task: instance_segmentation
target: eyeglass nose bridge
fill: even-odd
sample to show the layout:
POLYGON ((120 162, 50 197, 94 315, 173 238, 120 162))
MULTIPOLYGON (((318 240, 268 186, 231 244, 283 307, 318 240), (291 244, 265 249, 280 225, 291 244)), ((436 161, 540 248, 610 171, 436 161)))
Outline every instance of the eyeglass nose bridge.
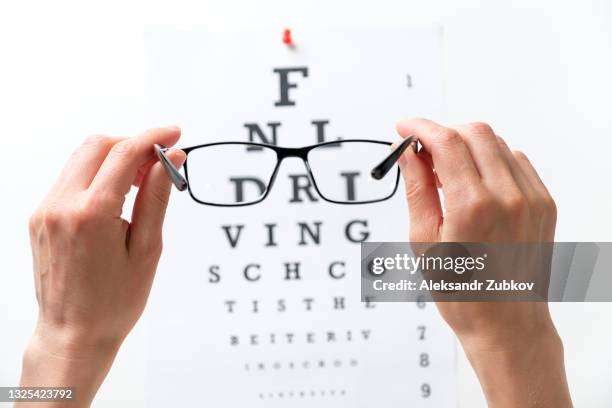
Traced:
POLYGON ((280 147, 276 147, 277 154, 279 163, 286 158, 290 157, 294 157, 299 158, 306 162, 307 161, 308 149, 306 148, 300 148, 280 147))
POLYGON ((313 184, 318 194, 323 197, 318 188, 314 179, 310 165, 308 161, 308 152, 315 146, 310 146, 299 148, 283 147, 275 146, 275 150, 277 154, 277 163, 275 167, 267 189, 263 198, 265 198, 274 185, 280 166, 284 159, 294 157, 299 159, 303 162, 306 169, 308 177, 313 184))

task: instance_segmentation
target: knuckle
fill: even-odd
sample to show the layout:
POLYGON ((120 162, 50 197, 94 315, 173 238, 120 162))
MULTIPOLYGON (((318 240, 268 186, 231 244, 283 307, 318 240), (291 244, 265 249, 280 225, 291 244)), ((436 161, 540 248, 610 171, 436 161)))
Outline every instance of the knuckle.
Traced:
POLYGON ((63 219, 63 216, 60 210, 56 207, 47 207, 42 209, 40 213, 40 223, 47 229, 51 231, 57 230, 61 224, 63 219))
POLYGON ((409 182, 411 183, 406 183, 406 198, 407 198, 409 202, 413 201, 419 198, 424 188, 422 184, 417 182, 409 182))
POLYGON ((557 206, 553 198, 548 194, 547 193, 543 199, 543 206, 545 211, 551 218, 556 220, 557 214, 557 206))
POLYGON ((156 187, 158 188, 151 188, 150 194, 152 198, 158 206, 162 207, 166 207, 168 205, 169 199, 169 187, 168 189, 160 187, 156 187))
POLYGON ((484 214, 491 212, 496 207, 496 203, 491 194, 488 193, 480 189, 470 190, 464 191, 466 199, 462 210, 466 217, 472 220, 480 217, 484 214))
POLYGON ((496 139, 500 146, 503 146, 504 148, 508 148, 508 145, 504 139, 498 135, 496 135, 496 139))
POLYGON ((160 256, 163 250, 163 242, 160 236, 158 239, 152 240, 153 242, 149 245, 148 246, 148 253, 153 256, 156 257, 160 256))
POLYGON ((148 238, 141 241, 138 246, 137 252, 141 255, 143 259, 147 260, 156 261, 161 254, 163 249, 163 242, 161 236, 155 236, 151 235, 147 237, 148 238))
POLYGON ((515 216, 521 216, 525 215, 529 211, 529 207, 526 199, 518 192, 513 193, 509 194, 504 198, 502 205, 506 213, 515 216))
POLYGON ((128 156, 132 155, 136 147, 132 141, 130 140, 126 140, 117 143, 112 146, 111 150, 112 154, 122 156, 128 156))
POLYGON ((85 138, 84 142, 83 143, 84 146, 97 146, 104 145, 108 143, 109 143, 110 139, 108 136, 95 134, 97 135, 91 135, 85 138))
POLYGON ((455 129, 445 128, 440 131, 434 139, 434 140, 441 145, 451 146, 461 142, 461 137, 455 129))
POLYGON ((29 220, 29 230, 31 234, 38 230, 42 222, 41 221, 41 217, 40 210, 36 209, 30 217, 29 220))
POLYGON ((103 205, 105 201, 103 194, 97 193, 91 193, 84 196, 80 202, 79 209, 83 212, 89 216, 94 216, 96 213, 103 205))
POLYGON ((93 220, 97 218, 97 214, 101 205, 100 198, 96 195, 91 195, 78 201, 71 211, 70 214, 70 224, 73 230, 80 230, 85 226, 91 224, 93 220))
POLYGON ((496 207, 494 201, 489 197, 484 197, 477 200, 472 200, 468 205, 467 210, 468 216, 472 219, 476 218, 480 218, 482 215, 490 212, 496 207))
POLYGON ((512 152, 516 159, 523 161, 529 162, 529 160, 525 153, 522 153, 524 152, 517 150, 515 150, 512 152))
POLYGON ((493 137, 494 136, 494 132, 491 126, 488 124, 484 122, 472 122, 467 124, 467 127, 471 132, 480 136, 489 136, 493 137))
POLYGON ((77 228, 81 227, 89 223, 93 219, 91 207, 87 204, 81 204, 71 212, 71 225, 77 228))

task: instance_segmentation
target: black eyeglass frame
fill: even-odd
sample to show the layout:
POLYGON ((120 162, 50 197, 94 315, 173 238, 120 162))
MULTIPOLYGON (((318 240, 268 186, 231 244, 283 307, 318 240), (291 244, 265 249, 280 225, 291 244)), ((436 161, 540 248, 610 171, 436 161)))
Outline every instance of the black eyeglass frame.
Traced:
MULTIPOLYGON (((188 156, 182 166, 186 169, 184 177, 165 154, 170 149, 159 145, 155 145, 155 151, 176 188, 180 191, 188 190, 192 199, 200 204, 221 207, 239 207, 257 204, 261 202, 266 198, 273 187, 278 171, 283 160, 289 157, 296 157, 301 159, 305 165, 310 180, 319 196, 325 201, 336 204, 368 204, 380 202, 390 199, 396 193, 399 184, 400 172, 398 167, 395 179, 395 184, 391 193, 381 199, 361 201, 339 201, 328 198, 320 191, 310 166, 308 159, 309 152, 318 147, 335 145, 347 142, 375 143, 389 146, 393 144, 385 141, 363 139, 342 139, 344 140, 333 141, 316 144, 298 148, 284 147, 264 143, 232 141, 226 142, 216 142, 180 148, 188 156), (277 156, 277 162, 267 184, 266 189, 260 198, 254 201, 231 204, 225 204, 203 201, 196 197, 190 186, 188 165, 189 153, 197 149, 219 145, 237 145, 259 147, 273 150, 277 156)), ((417 152, 417 139, 412 136, 407 138, 376 166, 371 170, 371 176, 378 180, 382 179, 391 169, 408 146, 413 146, 414 151, 417 152)))

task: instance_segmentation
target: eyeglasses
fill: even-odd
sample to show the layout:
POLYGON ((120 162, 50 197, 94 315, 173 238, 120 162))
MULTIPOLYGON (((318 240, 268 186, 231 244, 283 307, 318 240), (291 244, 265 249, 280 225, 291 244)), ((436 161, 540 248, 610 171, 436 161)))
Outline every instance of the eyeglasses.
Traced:
POLYGON ((359 139, 350 139, 317 144, 300 148, 288 148, 267 144, 243 142, 218 142, 183 148, 187 158, 183 165, 184 175, 175 167, 165 154, 169 149, 155 144, 155 151, 177 189, 181 191, 187 190, 196 202, 207 205, 228 207, 252 205, 260 202, 267 197, 274 183, 281 163, 285 158, 292 157, 303 159, 308 175, 291 175, 294 193, 293 201, 301 201, 296 198, 301 191, 315 201, 311 187, 326 201, 339 204, 365 204, 388 200, 397 191, 399 180, 399 170, 395 163, 410 145, 416 153, 418 141, 414 136, 409 136, 392 151, 390 142, 359 139))

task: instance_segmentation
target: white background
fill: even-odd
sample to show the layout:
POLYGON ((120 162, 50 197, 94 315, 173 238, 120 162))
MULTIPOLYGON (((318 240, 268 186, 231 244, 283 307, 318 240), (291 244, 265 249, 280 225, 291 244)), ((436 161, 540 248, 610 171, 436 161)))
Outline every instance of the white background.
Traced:
MULTIPOLYGON (((477 120, 487 121, 514 147, 527 152, 558 202, 559 214, 557 241, 610 241, 610 235, 612 124, 610 96, 612 92, 612 2, 606 1, 500 1, 298 1, 106 1, 102 2, 70 1, 39 2, 0 0, 0 135, 3 150, 0 162, 2 215, 0 219, 0 253, 3 263, 0 275, 0 385, 17 385, 22 350, 32 330, 36 316, 27 233, 27 219, 59 171, 68 154, 83 137, 95 133, 130 135, 159 123, 145 123, 143 31, 165 29, 237 30, 244 28, 281 27, 336 28, 368 25, 381 26, 414 23, 436 23, 444 26, 444 70, 449 123, 477 120)), ((612 406, 612 369, 610 304, 552 304, 553 317, 564 340, 569 381, 576 406, 595 407, 612 406)), ((142 400, 144 359, 142 328, 137 327, 127 340, 94 406, 102 407, 135 405, 142 400)), ((478 385, 464 356, 460 354, 458 375, 460 407, 485 406, 478 385)))

